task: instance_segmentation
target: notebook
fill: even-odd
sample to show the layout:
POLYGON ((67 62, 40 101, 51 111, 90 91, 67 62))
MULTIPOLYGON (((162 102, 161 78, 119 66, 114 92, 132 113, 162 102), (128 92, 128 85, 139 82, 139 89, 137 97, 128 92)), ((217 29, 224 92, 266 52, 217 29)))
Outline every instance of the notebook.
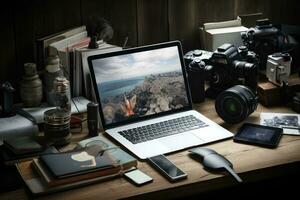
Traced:
POLYGON ((164 43, 134 48, 121 51, 87 57, 97 99, 99 103, 99 110, 103 127, 105 132, 142 160, 156 155, 168 153, 191 147, 232 137, 234 135, 198 112, 192 109, 192 105, 190 95, 183 59, 182 48, 179 41, 173 41, 164 43))
POLYGON ((54 177, 58 179, 76 176, 84 174, 101 170, 113 169, 117 167, 117 164, 113 158, 108 154, 104 152, 99 148, 95 146, 87 148, 77 151, 66 152, 62 153, 50 154, 40 156, 40 160, 43 164, 50 172, 54 177))

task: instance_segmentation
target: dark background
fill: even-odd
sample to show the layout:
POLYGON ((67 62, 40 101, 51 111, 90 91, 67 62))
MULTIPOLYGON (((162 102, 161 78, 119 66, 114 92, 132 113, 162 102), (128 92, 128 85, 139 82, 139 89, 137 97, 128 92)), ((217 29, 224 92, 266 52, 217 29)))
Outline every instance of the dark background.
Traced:
POLYGON ((35 40, 42 37, 76 26, 84 25, 90 15, 95 15, 103 17, 111 22, 115 32, 113 39, 110 43, 122 45, 127 35, 129 37, 128 46, 131 47, 165 41, 179 39, 183 45, 184 51, 194 49, 200 46, 198 27, 205 22, 209 22, 236 19, 237 15, 252 13, 261 12, 275 23, 296 24, 300 25, 299 0, 288 0, 284 1, 280 0, 11 0, 1 5, 0 12, 0 21, 1 25, 0 38, 0 83, 6 81, 10 81, 15 88, 19 88, 19 82, 23 73, 23 64, 26 62, 35 62, 35 40))
MULTIPOLYGON (((118 45, 122 45, 127 35, 129 37, 128 46, 132 47, 147 44, 177 39, 181 41, 185 52, 200 47, 200 43, 198 27, 206 22, 221 21, 235 19, 238 15, 261 12, 275 24, 280 23, 295 25, 300 25, 300 0, 11 0, 3 2, 0 9, 0 84, 7 80, 11 82, 15 88, 19 88, 19 82, 23 73, 23 64, 26 62, 35 62, 35 43, 36 39, 73 27, 85 24, 89 16, 94 15, 103 17, 111 22, 115 32, 113 39, 110 43, 118 45)), ((291 175, 251 185, 243 186, 226 190, 212 195, 229 196, 235 195, 237 189, 244 194, 237 197, 242 197, 252 194, 252 197, 259 197, 261 193, 270 194, 278 192, 282 192, 283 187, 287 188, 284 192, 289 194, 293 191, 297 191, 296 187, 298 183, 294 185, 290 180, 299 180, 299 173, 291 175)), ((1 175, 2 178, 13 181, 12 176, 5 170, 1 171, 7 176, 1 175)), ((191 198, 199 199, 197 195, 191 198)), ((299 171, 290 169, 286 171, 299 171)), ((5 185, 8 187, 15 183, 5 185)), ((0 189, 7 189, 5 186, 0 189)))

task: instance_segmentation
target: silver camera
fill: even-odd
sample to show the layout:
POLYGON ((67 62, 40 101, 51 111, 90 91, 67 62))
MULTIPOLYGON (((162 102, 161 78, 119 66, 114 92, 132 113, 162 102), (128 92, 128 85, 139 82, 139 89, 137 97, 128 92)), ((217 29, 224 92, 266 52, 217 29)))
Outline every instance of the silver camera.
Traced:
POLYGON ((291 67, 292 57, 287 53, 274 53, 276 54, 269 55, 268 58, 266 68, 266 75, 269 81, 279 86, 287 85, 288 83, 288 79, 290 75, 291 71, 291 67))

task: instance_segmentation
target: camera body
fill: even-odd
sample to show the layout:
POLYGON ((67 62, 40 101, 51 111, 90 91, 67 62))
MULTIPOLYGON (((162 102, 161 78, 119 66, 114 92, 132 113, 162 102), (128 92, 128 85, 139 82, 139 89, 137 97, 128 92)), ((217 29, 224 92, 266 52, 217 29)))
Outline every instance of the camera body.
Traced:
POLYGON ((272 54, 276 52, 282 52, 286 51, 290 48, 289 44, 289 40, 287 36, 282 33, 279 29, 275 27, 270 23, 269 19, 262 19, 256 21, 256 26, 251 28, 247 31, 241 33, 242 40, 245 46, 247 46, 250 51, 254 51, 259 57, 259 68, 262 72, 266 69, 266 65, 268 57, 268 55, 272 54))
POLYGON ((204 63, 208 63, 210 58, 211 58, 212 54, 212 52, 203 50, 195 49, 197 50, 193 50, 188 52, 184 55, 184 59, 186 67, 188 67, 191 62, 196 60, 200 60, 204 62, 204 63))
POLYGON ((184 57, 187 69, 190 88, 193 102, 196 103, 204 101, 205 97, 214 98, 221 92, 235 85, 245 85, 251 88, 255 93, 257 84, 257 69, 258 59, 255 53, 250 51, 244 46, 237 48, 231 44, 226 43, 222 45, 214 52, 199 50, 189 51, 184 57), (209 87, 205 92, 205 81, 209 81, 209 87))
POLYGON ((204 101, 205 99, 205 80, 209 79, 209 74, 211 70, 211 66, 209 65, 210 61, 209 60, 211 57, 213 53, 208 51, 200 50, 196 49, 198 50, 194 50, 190 51, 184 55, 184 59, 187 73, 189 86, 193 103, 199 103, 204 101))
POLYGON ((268 57, 266 69, 266 75, 269 81, 279 86, 283 86, 288 84, 288 79, 290 75, 291 71, 291 64, 292 60, 291 56, 287 53, 277 53, 273 54, 268 56, 268 57))
POLYGON ((212 65, 212 69, 210 73, 209 82, 210 87, 207 89, 206 94, 209 97, 214 98, 221 92, 235 85, 244 85, 250 87, 256 93, 257 79, 257 68, 258 60, 255 53, 250 51, 244 46, 237 48, 231 44, 226 43, 217 48, 217 49, 212 55, 210 59, 210 65, 212 65))

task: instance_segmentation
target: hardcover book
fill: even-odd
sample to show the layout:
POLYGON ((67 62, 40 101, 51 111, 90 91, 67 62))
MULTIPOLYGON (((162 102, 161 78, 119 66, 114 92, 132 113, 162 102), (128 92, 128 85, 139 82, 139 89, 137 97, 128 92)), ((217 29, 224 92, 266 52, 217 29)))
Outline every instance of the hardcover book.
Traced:
POLYGON ((96 101, 96 98, 94 92, 94 87, 91 80, 89 68, 87 59, 89 56, 102 54, 117 51, 121 51, 122 49, 123 48, 117 46, 106 43, 102 41, 98 41, 99 47, 96 49, 89 49, 88 47, 80 48, 75 49, 75 55, 76 59, 74 68, 78 70, 79 69, 83 70, 82 71, 82 75, 84 88, 85 96, 89 99, 95 101, 96 101))
POLYGON ((111 168, 103 169, 93 172, 91 172, 79 175, 58 179, 52 176, 51 174, 39 159, 35 158, 34 160, 33 158, 32 164, 35 169, 39 174, 47 185, 48 186, 52 187, 62 185, 70 184, 86 180, 90 180, 96 178, 102 177, 106 177, 112 175, 117 175, 120 171, 120 166, 115 167, 111 168))
MULTIPOLYGON (((104 181, 119 177, 125 172, 137 166, 137 160, 132 156, 112 143, 101 134, 101 135, 84 140, 78 143, 79 150, 75 150, 75 152, 94 146, 98 145, 98 148, 90 148, 88 154, 93 155, 101 154, 106 152, 113 160, 113 164, 118 163, 116 167, 99 170, 91 171, 88 173, 79 174, 75 172, 73 176, 62 178, 55 178, 47 167, 38 159, 17 163, 16 166, 19 173, 25 184, 33 195, 38 195, 47 194, 51 193, 79 187, 90 184, 104 181)), ((65 161, 61 160, 62 164, 59 166, 64 166, 65 161)))
POLYGON ((122 170, 127 170, 134 167, 137 167, 137 163, 138 164, 136 159, 128 153, 121 149, 111 142, 101 134, 99 134, 99 136, 94 137, 84 140, 81 141, 77 144, 81 147, 86 147, 90 145, 97 145, 101 147, 103 149, 107 149, 111 156, 118 161, 120 165, 122 165, 122 170))
POLYGON ((41 151, 32 153, 29 153, 17 155, 14 153, 9 149, 3 145, 1 146, 0 147, 0 158, 1 162, 6 165, 12 165, 18 162, 23 162, 28 160, 32 160, 32 158, 37 157, 44 154, 56 153, 58 152, 56 148, 52 146, 41 151))
POLYGON ((91 146, 82 150, 76 151, 44 155, 40 156, 40 161, 55 178, 60 179, 80 175, 106 169, 115 168, 118 164, 107 153, 102 151, 99 147, 95 146, 91 146))
MULTIPOLYGON (((55 181, 49 184, 45 181, 45 177, 43 176, 36 170, 32 160, 28 161, 16 163, 16 167, 19 173, 25 184, 29 190, 33 195, 42 195, 67 190, 74 188, 80 187, 94 183, 95 183, 108 180, 120 176, 120 173, 116 173, 104 176, 100 176, 83 180, 80 180, 72 182, 58 182, 58 180, 63 181, 68 181, 66 180, 70 178, 62 179, 55 179, 55 181)), ((49 180, 53 180, 53 177, 52 179, 49 180)))
POLYGON ((86 31, 86 27, 84 26, 79 26, 81 27, 77 27, 66 30, 59 33, 54 33, 56 34, 45 36, 47 37, 40 38, 36 40, 36 49, 35 49, 37 56, 37 65, 39 69, 43 69, 46 63, 46 59, 48 55, 48 48, 50 44, 66 38, 79 33, 82 32, 86 31))
POLYGON ((24 136, 20 137, 17 137, 8 139, 3 141, 4 144, 6 148, 10 149, 14 154, 19 155, 39 152, 43 150, 43 147, 31 137, 29 136, 24 136))

